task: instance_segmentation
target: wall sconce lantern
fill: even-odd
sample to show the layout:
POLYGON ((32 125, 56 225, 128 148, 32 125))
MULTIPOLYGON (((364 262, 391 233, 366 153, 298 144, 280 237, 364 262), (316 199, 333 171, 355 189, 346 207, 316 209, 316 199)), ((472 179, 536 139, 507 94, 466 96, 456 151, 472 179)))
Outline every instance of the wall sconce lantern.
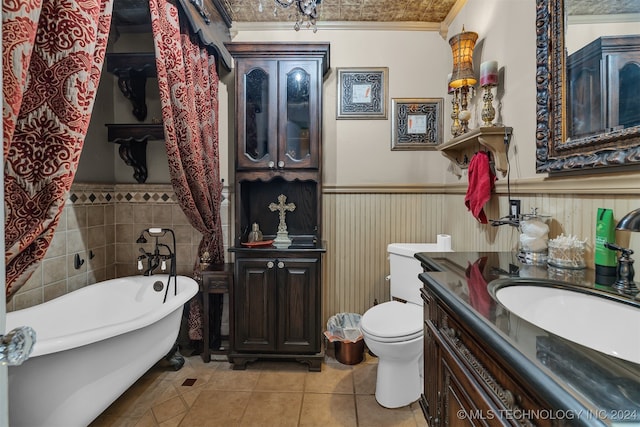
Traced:
MULTIPOLYGON (((453 136, 457 136, 464 133, 468 132, 468 122, 471 116, 468 106, 468 96, 470 88, 474 86, 477 82, 473 69, 473 51, 479 34, 473 32, 465 31, 463 26, 462 32, 450 38, 449 41, 452 51, 453 59, 453 68, 450 81, 449 86, 454 89, 454 103, 459 104, 459 108, 453 108, 458 110, 459 128, 455 129, 452 127, 453 136)), ((453 122, 457 123, 456 118, 453 122)))

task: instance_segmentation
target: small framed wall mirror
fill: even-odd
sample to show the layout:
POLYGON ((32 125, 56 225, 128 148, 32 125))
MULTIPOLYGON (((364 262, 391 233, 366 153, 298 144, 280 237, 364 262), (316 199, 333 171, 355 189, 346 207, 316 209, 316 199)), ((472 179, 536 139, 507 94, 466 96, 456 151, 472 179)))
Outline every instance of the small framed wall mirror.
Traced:
POLYGON ((604 0, 596 2, 588 0, 536 0, 536 83, 537 87, 536 170, 541 173, 597 172, 620 171, 620 167, 640 169, 640 1, 604 0))

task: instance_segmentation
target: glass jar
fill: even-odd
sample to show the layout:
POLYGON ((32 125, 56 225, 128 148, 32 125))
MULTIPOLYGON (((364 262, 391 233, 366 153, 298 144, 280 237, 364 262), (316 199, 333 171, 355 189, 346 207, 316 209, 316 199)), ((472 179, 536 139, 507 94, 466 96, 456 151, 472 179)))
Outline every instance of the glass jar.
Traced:
POLYGON ((537 265, 547 263, 548 239, 549 227, 548 222, 550 217, 545 215, 539 215, 535 207, 530 214, 523 214, 520 220, 519 227, 521 232, 519 242, 520 257, 527 263, 537 265))

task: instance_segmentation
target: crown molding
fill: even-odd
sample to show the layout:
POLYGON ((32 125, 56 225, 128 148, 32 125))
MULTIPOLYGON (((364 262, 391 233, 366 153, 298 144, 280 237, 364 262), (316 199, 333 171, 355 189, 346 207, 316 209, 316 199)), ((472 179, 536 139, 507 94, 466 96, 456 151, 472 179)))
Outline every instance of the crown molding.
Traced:
MULTIPOLYGON (((363 21, 318 21, 317 24, 318 33, 322 31, 347 31, 351 30, 358 31, 428 31, 441 32, 442 27, 441 23, 431 22, 385 22, 363 21)), ((241 31, 277 31, 288 30, 295 31, 293 28, 294 23, 290 21, 285 22, 234 22, 230 29, 232 36, 236 35, 241 31)), ((303 25, 300 31, 313 31, 303 25)))

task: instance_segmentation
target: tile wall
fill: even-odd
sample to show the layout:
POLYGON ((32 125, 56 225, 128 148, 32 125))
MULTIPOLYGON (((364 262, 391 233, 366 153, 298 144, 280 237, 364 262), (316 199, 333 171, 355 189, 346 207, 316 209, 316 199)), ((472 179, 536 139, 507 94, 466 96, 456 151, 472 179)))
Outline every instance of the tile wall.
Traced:
MULTIPOLYGON (((7 304, 7 312, 39 304, 85 286, 112 278, 138 274, 136 262, 140 245, 136 241, 142 230, 151 227, 171 228, 176 233, 177 274, 191 275, 193 264, 197 258, 197 251, 201 236, 189 223, 177 202, 171 185, 155 185, 121 184, 115 185, 73 184, 59 224, 50 247, 43 261, 28 281, 7 304), (74 260, 76 254, 84 262, 76 270, 74 260)), ((225 247, 225 254, 229 239, 229 202, 225 188, 223 195, 225 195, 221 210, 225 247)))

